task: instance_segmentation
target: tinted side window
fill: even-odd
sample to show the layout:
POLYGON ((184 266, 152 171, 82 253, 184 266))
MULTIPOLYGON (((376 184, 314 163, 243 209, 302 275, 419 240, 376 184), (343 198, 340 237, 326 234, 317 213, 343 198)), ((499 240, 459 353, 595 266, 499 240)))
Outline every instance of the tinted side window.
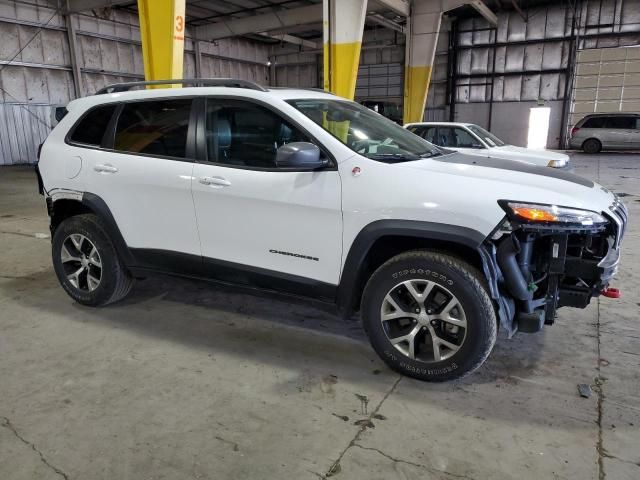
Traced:
POLYGON ((282 145, 293 142, 310 142, 309 138, 276 114, 265 108, 248 102, 228 100, 207 99, 206 118, 206 140, 208 160, 212 162, 241 166, 265 168, 276 168, 276 151, 282 145))
POLYGON ((459 148, 477 148, 481 146, 477 139, 472 136, 469 132, 462 128, 455 128, 455 146, 459 148))
POLYGON ((580 128, 603 128, 604 126, 604 122, 606 117, 591 117, 593 118, 588 118, 583 124, 580 128))
POLYGON ((438 132, 436 145, 455 148, 474 148, 474 145, 479 145, 479 143, 472 135, 462 128, 456 127, 443 127, 438 127, 438 132))
POLYGON ((89 145, 100 146, 108 125, 115 110, 117 105, 108 105, 95 108, 88 113, 75 127, 70 137, 70 141, 89 145))
POLYGON ((114 146, 115 150, 127 152, 182 158, 186 157, 187 135, 192 99, 173 99, 170 100, 135 102, 125 104, 117 122, 114 146))
POLYGON ((605 128, 622 129, 631 129, 635 128, 635 120, 633 117, 617 116, 613 116, 607 118, 605 122, 605 128))
POLYGON ((418 135, 428 141, 437 145, 436 136, 436 126, 430 126, 428 127, 413 127, 409 130, 418 135))
POLYGON ((456 147, 456 142, 453 127, 447 127, 439 126, 438 129, 436 141, 433 142, 438 146, 449 147, 456 147))

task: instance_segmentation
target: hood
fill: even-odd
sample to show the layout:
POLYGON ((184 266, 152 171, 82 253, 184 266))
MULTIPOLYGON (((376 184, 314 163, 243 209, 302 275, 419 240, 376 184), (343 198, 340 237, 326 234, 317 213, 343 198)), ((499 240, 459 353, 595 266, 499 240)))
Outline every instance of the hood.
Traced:
POLYGON ((479 194, 491 203, 501 199, 535 203, 552 204, 569 207, 586 209, 598 212, 607 211, 614 200, 614 195, 609 191, 595 182, 571 173, 552 168, 534 165, 520 161, 491 158, 480 158, 476 156, 457 153, 411 162, 396 164, 402 167, 453 175, 457 176, 450 180, 440 179, 445 184, 455 182, 461 191, 466 191, 472 196, 479 194))
POLYGON ((489 156, 495 158, 500 158, 523 161, 539 165, 546 166, 550 160, 560 160, 569 161, 569 156, 565 154, 544 150, 536 150, 510 145, 503 145, 505 146, 492 147, 489 152, 489 156))

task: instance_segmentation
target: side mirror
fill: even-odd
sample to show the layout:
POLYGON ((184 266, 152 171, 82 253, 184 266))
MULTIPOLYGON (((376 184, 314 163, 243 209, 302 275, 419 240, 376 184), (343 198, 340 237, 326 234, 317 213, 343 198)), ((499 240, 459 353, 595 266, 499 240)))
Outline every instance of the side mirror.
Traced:
POLYGON ((319 148, 314 144, 306 142, 293 142, 279 147, 276 153, 276 166, 279 168, 299 170, 315 170, 326 166, 328 163, 320 158, 321 153, 319 148))
POLYGON ((471 148, 476 149, 482 149, 486 148, 482 145, 478 143, 473 143, 475 144, 472 144, 471 148))

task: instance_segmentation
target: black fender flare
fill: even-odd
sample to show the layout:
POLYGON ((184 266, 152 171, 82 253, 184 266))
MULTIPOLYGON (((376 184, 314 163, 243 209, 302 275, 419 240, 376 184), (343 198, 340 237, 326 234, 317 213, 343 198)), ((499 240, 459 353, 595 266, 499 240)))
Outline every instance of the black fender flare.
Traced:
MULTIPOLYGON (((50 217, 53 213, 57 201, 65 200, 80 204, 87 210, 94 213, 100 220, 121 259, 126 266, 130 266, 135 265, 135 260, 121 233, 113 216, 105 201, 97 195, 86 192, 78 192, 74 195, 75 199, 67 196, 55 199, 55 195, 47 198, 47 205, 50 217)), ((53 222, 51 227, 53 235, 53 222)))
POLYGON ((498 289, 499 271, 496 264, 492 259, 492 252, 488 251, 485 244, 486 236, 479 232, 470 228, 454 225, 423 221, 405 220, 378 220, 369 224, 362 229, 353 241, 346 258, 336 296, 336 303, 343 317, 348 319, 354 312, 354 307, 362 282, 361 276, 364 269, 367 256, 374 243, 383 237, 392 236, 412 237, 429 240, 442 241, 463 246, 478 252, 489 287, 491 297, 497 300, 500 295, 498 289))
POLYGON ((100 219, 104 226, 121 259, 125 265, 130 266, 135 264, 133 256, 123 237, 111 212, 105 201, 97 195, 86 192, 83 194, 81 203, 94 212, 100 219))

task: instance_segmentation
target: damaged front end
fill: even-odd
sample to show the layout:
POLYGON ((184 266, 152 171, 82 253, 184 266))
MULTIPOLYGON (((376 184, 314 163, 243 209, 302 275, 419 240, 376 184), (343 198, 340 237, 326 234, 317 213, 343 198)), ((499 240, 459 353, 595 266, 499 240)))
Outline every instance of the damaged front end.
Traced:
POLYGON ((486 242, 485 248, 496 271, 497 300, 502 328, 506 329, 509 336, 518 331, 530 333, 537 332, 546 324, 553 324, 557 308, 565 306, 585 308, 593 297, 606 292, 610 281, 617 272, 620 255, 620 245, 627 223, 627 209, 617 198, 607 211, 600 213, 558 206, 505 201, 499 202, 507 215, 486 242))

